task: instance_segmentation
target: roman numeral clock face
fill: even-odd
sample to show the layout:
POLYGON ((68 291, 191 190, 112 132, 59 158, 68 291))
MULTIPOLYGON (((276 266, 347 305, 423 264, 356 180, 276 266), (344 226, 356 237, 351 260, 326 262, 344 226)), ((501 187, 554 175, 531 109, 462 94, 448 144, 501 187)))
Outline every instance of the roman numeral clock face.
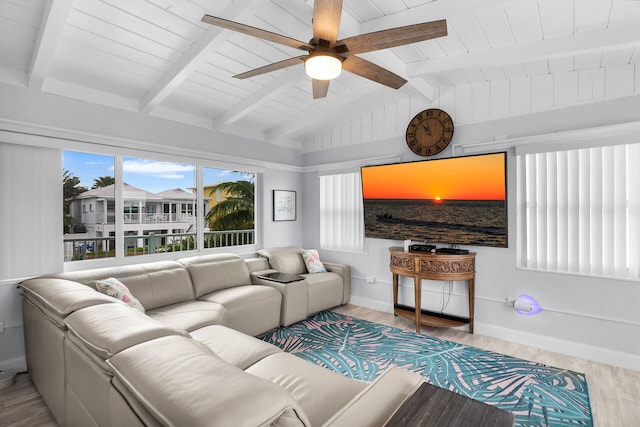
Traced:
POLYGON ((406 133, 406 142, 411 151, 420 156, 432 156, 441 152, 448 146, 452 139, 454 131, 454 125, 452 119, 445 111, 438 109, 427 109, 417 114, 409 123, 406 133))

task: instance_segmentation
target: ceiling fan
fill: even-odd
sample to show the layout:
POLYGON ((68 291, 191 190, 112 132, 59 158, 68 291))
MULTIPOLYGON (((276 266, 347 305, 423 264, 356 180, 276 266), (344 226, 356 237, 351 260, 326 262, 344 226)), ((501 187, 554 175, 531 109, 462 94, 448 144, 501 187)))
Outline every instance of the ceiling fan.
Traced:
POLYGON ((378 65, 356 56, 357 54, 414 43, 447 35, 446 20, 442 20, 399 27, 355 36, 337 40, 342 8, 342 0, 315 0, 313 15, 313 38, 307 43, 286 36, 210 15, 204 15, 202 21, 207 23, 308 52, 307 54, 287 59, 233 76, 240 79, 247 78, 304 63, 306 73, 312 78, 313 98, 321 98, 327 96, 330 80, 337 77, 343 69, 360 76, 398 90, 407 80, 378 65))

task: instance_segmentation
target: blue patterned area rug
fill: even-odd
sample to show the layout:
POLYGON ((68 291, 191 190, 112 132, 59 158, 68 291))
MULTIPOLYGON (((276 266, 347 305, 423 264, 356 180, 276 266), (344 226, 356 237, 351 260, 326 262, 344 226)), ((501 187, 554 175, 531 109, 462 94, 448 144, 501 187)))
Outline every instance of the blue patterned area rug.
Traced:
POLYGON ((268 334, 262 339, 280 347, 285 351, 354 379, 370 382, 389 366, 404 367, 424 375, 430 383, 514 413, 517 427, 534 427, 593 426, 587 384, 584 374, 556 368, 481 349, 358 319, 329 311, 324 311, 310 318, 268 334))

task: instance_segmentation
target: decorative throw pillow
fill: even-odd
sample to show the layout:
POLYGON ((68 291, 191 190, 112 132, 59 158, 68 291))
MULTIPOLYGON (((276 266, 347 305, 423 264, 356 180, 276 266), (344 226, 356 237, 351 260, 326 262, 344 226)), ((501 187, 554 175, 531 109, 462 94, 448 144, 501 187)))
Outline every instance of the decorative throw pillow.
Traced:
POLYGON ((308 273, 319 273, 327 271, 324 266, 319 257, 318 251, 314 249, 307 250, 305 249, 302 253, 303 259, 305 263, 308 273))
POLYGON ((122 301, 126 304, 144 313, 145 313, 145 309, 138 299, 135 298, 127 287, 116 278, 109 278, 95 281, 96 289, 100 292, 122 301))

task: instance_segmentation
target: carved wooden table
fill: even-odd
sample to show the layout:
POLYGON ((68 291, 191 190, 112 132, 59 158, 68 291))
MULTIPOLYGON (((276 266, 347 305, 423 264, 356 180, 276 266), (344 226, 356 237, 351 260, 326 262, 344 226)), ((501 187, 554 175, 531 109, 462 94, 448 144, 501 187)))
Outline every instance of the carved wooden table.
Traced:
POLYGON ((470 333, 473 333, 474 327, 475 272, 475 253, 471 253, 459 255, 424 252, 405 252, 402 247, 390 247, 390 269, 393 275, 394 314, 413 320, 416 324, 416 332, 420 333, 420 325, 439 327, 461 326, 469 323, 470 333), (423 310, 421 308, 422 279, 435 280, 466 280, 468 286, 469 314, 468 318, 423 310), (415 308, 398 304, 398 275, 414 277, 415 308))

